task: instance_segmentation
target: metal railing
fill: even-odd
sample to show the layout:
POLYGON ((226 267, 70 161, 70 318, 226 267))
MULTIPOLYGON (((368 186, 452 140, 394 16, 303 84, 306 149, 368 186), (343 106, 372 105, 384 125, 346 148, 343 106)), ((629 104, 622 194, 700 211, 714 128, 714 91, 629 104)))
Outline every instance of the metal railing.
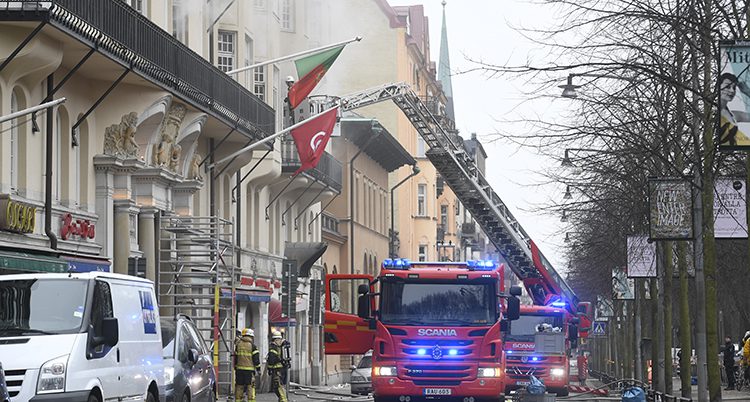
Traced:
POLYGON ((11 2, 0 2, 0 21, 44 20, 68 33, 124 66, 133 70, 161 87, 182 97, 186 101, 233 126, 237 125, 238 130, 254 138, 262 138, 273 133, 275 126, 275 113, 273 109, 233 79, 124 2, 115 0, 57 0, 46 2, 24 0, 11 2))
POLYGON ((321 214, 321 228, 326 231, 336 234, 340 234, 339 229, 339 220, 333 216, 326 213, 321 214))
MULTIPOLYGON (((343 178, 343 170, 342 163, 334 158, 331 154, 324 152, 316 167, 305 171, 304 173, 318 180, 324 184, 339 192, 341 191, 343 178)), ((293 140, 286 139, 281 141, 282 169, 283 173, 294 173, 301 165, 298 153, 293 140)))

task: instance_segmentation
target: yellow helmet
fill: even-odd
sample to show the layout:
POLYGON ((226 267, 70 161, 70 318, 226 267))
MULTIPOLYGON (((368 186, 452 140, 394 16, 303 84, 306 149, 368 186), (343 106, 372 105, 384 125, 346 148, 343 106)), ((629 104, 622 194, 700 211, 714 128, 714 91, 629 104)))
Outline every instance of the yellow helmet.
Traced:
POLYGON ((247 336, 254 337, 254 330, 249 328, 244 328, 242 331, 242 336, 247 336))
POLYGON ((273 331, 272 334, 272 340, 278 339, 282 339, 282 336, 280 332, 278 331, 273 331))

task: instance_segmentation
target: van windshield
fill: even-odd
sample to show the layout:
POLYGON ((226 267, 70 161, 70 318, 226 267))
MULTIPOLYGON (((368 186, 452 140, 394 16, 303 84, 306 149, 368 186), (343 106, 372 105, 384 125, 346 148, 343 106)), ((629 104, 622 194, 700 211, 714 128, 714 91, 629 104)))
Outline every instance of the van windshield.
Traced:
POLYGON ((65 279, 26 279, 16 280, 0 281, 0 336, 70 333, 74 333, 80 331, 83 319, 88 284, 87 280, 65 279))

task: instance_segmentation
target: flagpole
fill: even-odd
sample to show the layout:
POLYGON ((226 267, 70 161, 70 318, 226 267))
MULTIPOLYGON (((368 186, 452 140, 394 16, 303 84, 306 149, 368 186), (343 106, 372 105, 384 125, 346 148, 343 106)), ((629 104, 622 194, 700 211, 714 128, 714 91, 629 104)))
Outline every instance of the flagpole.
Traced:
POLYGON ((223 163, 243 153, 251 150, 259 146, 277 138, 282 135, 298 127, 315 119, 324 114, 329 112, 333 109, 340 107, 337 105, 322 112, 308 118, 267 137, 243 148, 223 158, 208 166, 208 170, 223 163))
POLYGON ((354 37, 355 38, 324 46, 304 51, 274 59, 239 68, 234 70, 228 71, 226 74, 230 75, 271 64, 287 60, 296 58, 312 53, 323 51, 353 42, 362 40, 361 36, 354 37))

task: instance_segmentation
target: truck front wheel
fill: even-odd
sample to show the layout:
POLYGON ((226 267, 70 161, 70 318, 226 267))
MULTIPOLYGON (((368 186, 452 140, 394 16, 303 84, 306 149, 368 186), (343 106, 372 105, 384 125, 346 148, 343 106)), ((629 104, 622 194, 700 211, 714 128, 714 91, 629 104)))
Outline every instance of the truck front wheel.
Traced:
POLYGON ((398 399, 394 398, 386 397, 382 397, 374 396, 374 398, 373 402, 394 402, 398 399))
POLYGON ((565 397, 569 395, 569 391, 568 387, 564 387, 560 389, 557 389, 555 392, 558 397, 565 397))

